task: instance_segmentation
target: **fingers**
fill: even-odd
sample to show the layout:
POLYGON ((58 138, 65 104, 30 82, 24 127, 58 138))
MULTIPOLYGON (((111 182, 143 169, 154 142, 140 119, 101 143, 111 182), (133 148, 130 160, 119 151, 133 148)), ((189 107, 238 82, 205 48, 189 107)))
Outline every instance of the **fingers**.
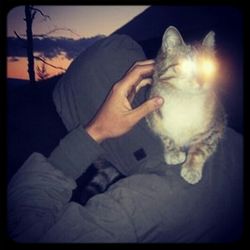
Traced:
POLYGON ((136 87, 135 90, 136 93, 143 87, 152 83, 152 78, 147 78, 143 79, 136 87))
POLYGON ((154 60, 146 60, 144 61, 140 61, 134 64, 130 70, 127 73, 120 83, 122 88, 127 92, 128 91, 132 88, 136 88, 137 85, 141 83, 141 82, 144 78, 148 78, 153 75, 154 69, 154 60))
POLYGON ((136 67, 136 66, 140 66, 154 64, 155 62, 156 61, 152 59, 148 59, 150 60, 138 61, 128 70, 130 71, 136 67))
POLYGON ((146 78, 142 80, 137 86, 130 89, 131 90, 126 93, 128 93, 127 96, 128 99, 131 104, 137 92, 143 87, 147 85, 152 83, 152 78, 146 78))
POLYGON ((161 97, 155 97, 145 102, 141 105, 132 111, 131 116, 132 114, 135 123, 136 123, 150 113, 156 110, 162 106, 164 102, 164 99, 161 97))

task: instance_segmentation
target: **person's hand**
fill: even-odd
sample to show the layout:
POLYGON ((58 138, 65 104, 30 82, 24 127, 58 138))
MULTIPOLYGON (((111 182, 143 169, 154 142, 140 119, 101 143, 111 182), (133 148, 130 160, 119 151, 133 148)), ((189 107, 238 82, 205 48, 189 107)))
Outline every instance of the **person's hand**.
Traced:
POLYGON ((145 102, 133 110, 131 104, 136 94, 140 88, 152 82, 151 77, 154 71, 154 60, 146 60, 135 63, 122 79, 113 86, 105 101, 95 116, 90 122, 85 129, 88 134, 96 141, 100 143, 105 139, 118 137, 126 133, 137 123, 144 117, 155 110, 161 107, 163 100, 161 97, 155 97, 145 102))

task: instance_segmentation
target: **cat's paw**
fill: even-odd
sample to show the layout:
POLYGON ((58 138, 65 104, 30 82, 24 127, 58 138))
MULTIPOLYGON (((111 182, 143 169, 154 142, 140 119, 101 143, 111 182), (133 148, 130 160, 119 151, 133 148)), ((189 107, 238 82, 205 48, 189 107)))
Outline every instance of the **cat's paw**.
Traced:
POLYGON ((175 165, 183 163, 186 159, 186 153, 184 152, 179 151, 177 152, 169 152, 166 154, 165 155, 165 160, 168 165, 175 165))
POLYGON ((181 171, 181 175, 187 182, 191 184, 195 184, 199 182, 201 180, 202 176, 202 175, 201 171, 200 171, 196 169, 194 169, 190 167, 182 167, 181 171))

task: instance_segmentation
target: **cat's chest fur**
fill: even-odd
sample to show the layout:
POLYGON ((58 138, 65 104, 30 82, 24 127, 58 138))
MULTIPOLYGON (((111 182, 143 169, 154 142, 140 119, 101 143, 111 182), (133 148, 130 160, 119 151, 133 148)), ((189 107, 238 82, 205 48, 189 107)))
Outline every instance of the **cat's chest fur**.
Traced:
POLYGON ((157 121, 162 124, 158 127, 162 129, 162 133, 168 136, 175 141, 175 144, 179 146, 184 146, 188 144, 192 139, 196 135, 203 132, 207 129, 209 118, 208 120, 209 113, 207 109, 206 104, 207 97, 203 95, 196 95, 181 93, 170 93, 166 92, 162 92, 165 102, 160 111, 161 113, 161 119, 157 121))

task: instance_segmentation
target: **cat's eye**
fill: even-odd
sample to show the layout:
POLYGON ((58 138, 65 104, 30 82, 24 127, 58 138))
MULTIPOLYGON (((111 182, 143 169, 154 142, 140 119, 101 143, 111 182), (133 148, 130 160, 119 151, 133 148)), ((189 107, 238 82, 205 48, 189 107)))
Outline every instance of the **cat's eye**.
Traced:
POLYGON ((179 65, 179 69, 182 73, 186 75, 190 75, 194 73, 197 74, 201 75, 206 78, 214 76, 214 75, 216 72, 216 65, 215 61, 208 57, 202 57, 200 58, 189 58, 181 59, 178 64, 179 65))
POLYGON ((179 73, 180 69, 180 65, 177 63, 176 63, 173 68, 173 69, 175 73, 179 73))
POLYGON ((196 69, 197 67, 195 62, 191 59, 183 59, 179 61, 179 68, 181 72, 185 74, 189 74, 195 71, 196 71, 196 69))
POLYGON ((204 75, 205 76, 209 77, 214 75, 214 74, 216 70, 216 66, 214 62, 210 59, 205 58, 201 60, 200 65, 200 69, 204 75))

